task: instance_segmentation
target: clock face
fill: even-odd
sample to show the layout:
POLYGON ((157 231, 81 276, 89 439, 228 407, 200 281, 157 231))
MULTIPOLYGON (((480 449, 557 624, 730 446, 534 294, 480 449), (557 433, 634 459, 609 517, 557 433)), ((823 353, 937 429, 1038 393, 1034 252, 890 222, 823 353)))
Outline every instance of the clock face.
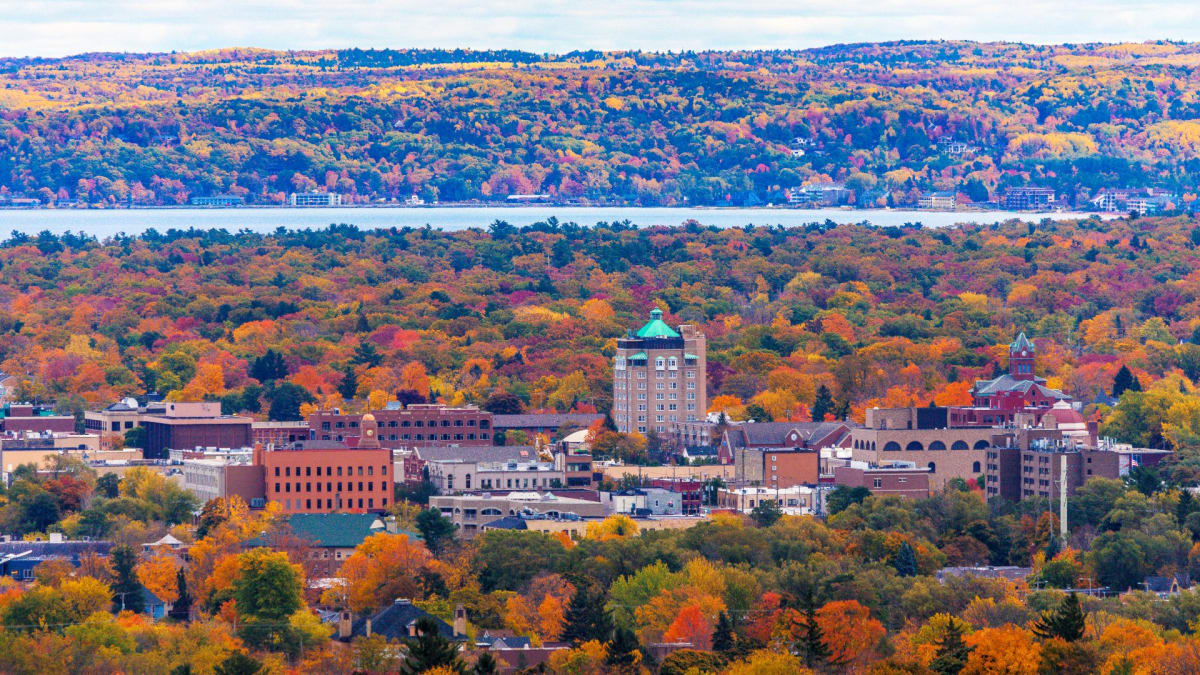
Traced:
POLYGON ((371 436, 374 435, 374 430, 367 429, 366 434, 367 436, 371 436))

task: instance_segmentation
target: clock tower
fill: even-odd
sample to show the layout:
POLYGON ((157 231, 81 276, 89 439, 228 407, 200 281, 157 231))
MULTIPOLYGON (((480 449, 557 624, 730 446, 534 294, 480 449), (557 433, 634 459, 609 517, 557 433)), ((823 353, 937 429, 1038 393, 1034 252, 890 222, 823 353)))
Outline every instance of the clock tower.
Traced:
POLYGON ((1009 373, 1015 380, 1030 381, 1035 381, 1034 369, 1035 355, 1035 348, 1022 331, 1010 347, 1009 373))

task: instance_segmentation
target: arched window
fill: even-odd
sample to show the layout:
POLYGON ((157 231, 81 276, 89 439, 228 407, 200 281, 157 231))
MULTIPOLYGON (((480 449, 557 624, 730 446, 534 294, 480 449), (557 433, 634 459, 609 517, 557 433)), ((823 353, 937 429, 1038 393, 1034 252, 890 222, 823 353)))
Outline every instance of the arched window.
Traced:
POLYGON ((870 445, 871 445, 871 448, 869 448, 873 451, 876 450, 876 445, 874 441, 872 441, 870 445))
POLYGON ((896 441, 891 441, 886 443, 883 449, 884 452, 900 451, 901 449, 900 445, 896 441))
POLYGON ((958 440, 953 443, 950 450, 968 450, 969 448, 968 444, 962 440, 958 440))
POLYGON ((924 450, 923 444, 917 441, 913 441, 908 443, 906 447, 906 451, 920 451, 924 450))
POLYGON ((947 449, 943 442, 935 440, 929 444, 928 449, 932 451, 939 451, 947 449))
POLYGON ((934 462, 928 462, 928 467, 931 473, 935 473, 936 471, 936 463, 934 462))
POLYGON ((488 516, 498 516, 502 515, 502 511, 498 509, 494 508, 486 508, 481 511, 481 515, 488 516))
POLYGON ((978 461, 974 461, 972 467, 973 473, 978 474, 981 472, 981 463, 978 461))
POLYGON ((989 442, 985 440, 980 440, 975 443, 973 447, 977 450, 990 448, 989 442))

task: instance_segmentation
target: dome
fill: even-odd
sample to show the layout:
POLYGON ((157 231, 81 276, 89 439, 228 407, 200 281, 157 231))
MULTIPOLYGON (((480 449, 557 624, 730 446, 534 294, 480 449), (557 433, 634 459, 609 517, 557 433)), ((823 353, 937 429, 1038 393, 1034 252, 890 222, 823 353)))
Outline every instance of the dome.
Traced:
POLYGON ((375 422, 376 418, 369 412, 362 416, 361 422, 375 422))

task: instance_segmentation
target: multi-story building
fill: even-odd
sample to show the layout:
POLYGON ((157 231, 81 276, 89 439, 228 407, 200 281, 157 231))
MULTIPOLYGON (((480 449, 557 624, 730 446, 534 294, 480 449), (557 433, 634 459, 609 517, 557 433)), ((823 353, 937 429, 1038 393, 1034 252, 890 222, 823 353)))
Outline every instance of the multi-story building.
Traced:
POLYGON ((599 499, 598 493, 592 493, 596 499, 584 499, 572 495, 580 491, 570 491, 571 496, 561 495, 551 491, 514 491, 505 493, 488 492, 471 494, 434 496, 430 498, 430 508, 439 509, 443 515, 459 526, 460 535, 466 538, 474 537, 481 527, 504 518, 520 516, 543 518, 551 520, 569 518, 577 520, 586 517, 598 518, 607 515, 606 507, 599 499))
POLYGON ((310 439, 310 429, 307 421, 254 421, 251 428, 252 442, 256 444, 260 443, 267 447, 288 445, 310 439))
POLYGON ((954 210, 957 205, 957 194, 953 191, 936 191, 923 194, 918 201, 918 206, 922 209, 945 210, 954 210))
POLYGON ((1010 346, 1009 355, 1009 372, 993 379, 976 381, 971 391, 974 407, 990 411, 1009 412, 1041 412, 1061 401, 1071 401, 1070 397, 1058 390, 1047 387, 1045 379, 1034 374, 1036 348, 1022 332, 1010 346))
POLYGON ((140 425, 146 429, 144 456, 148 459, 160 459, 168 457, 171 450, 186 450, 198 447, 241 448, 250 446, 252 418, 219 414, 219 403, 214 416, 211 409, 201 408, 197 404, 166 402, 161 409, 156 408, 153 414, 148 407, 146 414, 140 417, 140 425))
POLYGON ((650 312, 650 320, 638 331, 618 340, 614 359, 613 416, 618 431, 667 434, 672 422, 705 420, 707 408, 706 371, 706 337, 693 325, 681 325, 675 331, 662 320, 662 310, 655 309, 650 312))
POLYGON ((251 507, 260 508, 265 504, 265 490, 264 469, 262 465, 235 462, 224 459, 184 459, 183 464, 184 488, 193 493, 202 504, 217 498, 227 498, 235 495, 241 498, 251 507))
POLYGON ((289 204, 292 206, 342 206, 342 195, 337 193, 313 192, 305 192, 303 193, 291 193, 289 196, 289 204))
POLYGON ((612 513, 642 516, 657 515, 683 515, 682 494, 665 489, 653 487, 626 488, 625 490, 601 493, 601 500, 612 513))
MULTIPOLYGON (((493 442, 492 414, 474 406, 452 407, 440 404, 412 404, 402 408, 391 408, 373 411, 372 415, 378 420, 378 440, 381 447, 398 450, 438 446, 491 446, 493 442)), ((343 442, 360 437, 359 416, 333 409, 316 411, 307 417, 310 437, 315 440, 343 442)))
POLYGON ((748 513, 767 502, 773 502, 785 513, 791 515, 809 515, 820 512, 820 496, 818 488, 799 485, 785 488, 761 487, 720 488, 717 493, 717 509, 729 509, 744 513, 748 513))
POLYGON ((362 512, 383 511, 390 505, 393 492, 392 450, 380 447, 378 440, 378 423, 371 413, 362 416, 358 427, 360 434, 356 449, 330 448, 277 449, 268 451, 256 446, 254 464, 264 466, 266 500, 279 502, 285 513, 362 512))
POLYGON ((1012 210, 1047 210, 1055 200, 1055 193, 1052 188, 1036 187, 1012 187, 1005 191, 1003 201, 1004 208, 1012 210))
POLYGON ((0 411, 0 430, 11 433, 29 432, 38 433, 75 433, 75 417, 68 415, 55 415, 49 407, 15 403, 6 405, 0 411))
POLYGON ((784 448, 742 448, 736 450, 734 460, 736 475, 735 483, 739 485, 787 488, 798 485, 815 485, 819 479, 819 452, 815 450, 784 448))
POLYGON ((703 501, 703 495, 704 485, 701 481, 684 479, 654 478, 644 482, 643 485, 672 491, 680 495, 681 511, 683 515, 696 515, 700 514, 703 501))
POLYGON ((734 424, 726 427, 719 440, 718 455, 723 463, 732 462, 738 449, 745 448, 810 450, 816 450, 843 445, 850 428, 847 424, 840 422, 766 422, 760 423, 749 422, 734 424))
POLYGON ((918 467, 910 462, 879 466, 874 466, 859 462, 850 462, 845 465, 833 467, 833 483, 840 486, 868 488, 875 495, 894 495, 906 498, 918 499, 928 497, 930 492, 929 471, 928 467, 918 467))

